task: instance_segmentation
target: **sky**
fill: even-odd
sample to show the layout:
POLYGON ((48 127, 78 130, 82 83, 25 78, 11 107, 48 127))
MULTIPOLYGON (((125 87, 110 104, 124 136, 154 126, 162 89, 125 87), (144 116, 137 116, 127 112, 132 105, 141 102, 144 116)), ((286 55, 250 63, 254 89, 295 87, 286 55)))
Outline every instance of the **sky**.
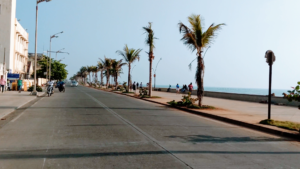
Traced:
MULTIPOLYGON (((185 0, 108 0, 91 0, 87 1, 77 0, 53 0, 49 3, 44 2, 39 4, 38 46, 38 52, 49 50, 49 37, 54 34, 63 31, 65 32, 52 41, 52 50, 58 50, 63 48, 71 55, 59 54, 57 60, 61 59, 67 66, 69 77, 77 73, 81 66, 87 66, 96 65, 99 59, 106 57, 116 59, 123 59, 116 54, 116 50, 122 50, 125 44, 132 48, 143 48, 140 61, 132 65, 136 65, 132 71, 133 81, 143 82, 145 85, 149 80, 149 63, 147 54, 148 48, 145 42, 145 35, 142 27, 147 26, 148 22, 152 22, 156 38, 155 45, 153 67, 157 65, 160 58, 162 59, 157 68, 156 84, 159 85, 195 83, 195 74, 196 62, 193 63, 192 70, 189 70, 188 65, 196 56, 195 52, 191 52, 180 40, 182 36, 179 31, 178 23, 182 22, 189 26, 186 18, 192 14, 199 14, 204 20, 206 29, 211 24, 225 23, 226 25, 218 34, 205 57, 205 64, 204 87, 259 88, 268 88, 269 68, 264 56, 267 50, 273 50, 277 59, 273 66, 273 75, 272 88, 277 89, 289 89, 299 81, 299 70, 300 55, 298 49, 300 38, 300 21, 299 0, 185 0)), ((17 17, 22 25, 29 33, 29 52, 34 52, 35 16, 35 0, 17 0, 17 17)), ((127 81, 128 67, 124 66, 119 82, 127 81)))

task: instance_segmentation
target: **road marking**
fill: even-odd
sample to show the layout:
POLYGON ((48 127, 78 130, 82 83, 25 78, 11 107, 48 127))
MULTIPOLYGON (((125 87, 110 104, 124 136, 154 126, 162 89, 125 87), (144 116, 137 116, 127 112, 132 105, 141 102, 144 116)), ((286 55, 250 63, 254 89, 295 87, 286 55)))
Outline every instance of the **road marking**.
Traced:
MULTIPOLYGON (((24 111, 19 115, 10 122, 14 122, 22 116, 26 110, 24 111)), ((20 105, 17 109, 23 106, 31 101, 33 100, 31 100, 27 102, 21 106, 20 105)), ((36 102, 29 107, 31 107, 35 105, 38 101, 36 102)), ((39 100, 40 102, 43 98, 39 100)))
POLYGON ((44 158, 42 169, 43 169, 45 164, 46 158, 44 158))
POLYGON ((23 111, 23 112, 11 121, 12 122, 14 122, 18 119, 23 115, 25 111, 23 111))
POLYGON ((122 122, 125 124, 129 125, 135 132, 145 137, 155 145, 159 147, 167 152, 175 159, 179 161, 183 164, 187 166, 188 168, 192 169, 192 167, 188 164, 182 160, 174 154, 158 143, 158 141, 149 135, 138 127, 136 126, 132 123, 125 119, 120 115, 114 111, 98 100, 89 94, 77 88, 77 90, 78 90, 84 93, 88 96, 94 101, 104 108, 106 110, 112 114, 122 122))

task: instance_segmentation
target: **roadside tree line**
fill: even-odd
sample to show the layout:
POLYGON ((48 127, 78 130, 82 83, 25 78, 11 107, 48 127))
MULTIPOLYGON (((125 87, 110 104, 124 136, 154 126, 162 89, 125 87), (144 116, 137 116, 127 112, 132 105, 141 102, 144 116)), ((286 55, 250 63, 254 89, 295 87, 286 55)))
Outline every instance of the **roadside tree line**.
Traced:
MULTIPOLYGON (((179 31, 182 35, 181 41, 193 52, 196 51, 197 68, 195 75, 195 79, 197 86, 197 96, 199 101, 198 106, 202 108, 202 101, 204 93, 203 79, 204 77, 204 67, 205 69, 203 54, 204 49, 208 48, 212 43, 217 34, 216 33, 225 25, 224 23, 215 25, 216 24, 211 24, 205 31, 204 26, 204 20, 198 15, 193 14, 187 18, 190 25, 190 28, 181 22, 178 23, 179 31)), ((140 57, 140 53, 143 49, 129 49, 126 44, 122 51, 116 51, 116 53, 124 57, 120 60, 111 59, 104 57, 104 59, 99 59, 98 65, 94 66, 85 66, 81 67, 78 73, 74 75, 71 79, 76 79, 77 77, 81 77, 83 82, 86 83, 86 77, 92 73, 92 77, 89 78, 90 82, 89 83, 98 81, 97 74, 100 71, 101 78, 100 85, 103 85, 103 76, 107 77, 106 78, 106 87, 108 87, 110 78, 113 78, 116 86, 118 85, 118 78, 122 72, 122 67, 127 64, 128 68, 128 80, 127 84, 131 85, 130 84, 130 77, 131 64, 137 60, 139 61, 140 57), (122 62, 124 58, 125 62, 122 62)), ((149 96, 152 97, 152 63, 154 59, 154 50, 155 46, 154 44, 154 40, 157 39, 154 35, 151 22, 149 22, 147 27, 142 27, 146 34, 145 44, 150 48, 147 53, 149 61, 149 96)))

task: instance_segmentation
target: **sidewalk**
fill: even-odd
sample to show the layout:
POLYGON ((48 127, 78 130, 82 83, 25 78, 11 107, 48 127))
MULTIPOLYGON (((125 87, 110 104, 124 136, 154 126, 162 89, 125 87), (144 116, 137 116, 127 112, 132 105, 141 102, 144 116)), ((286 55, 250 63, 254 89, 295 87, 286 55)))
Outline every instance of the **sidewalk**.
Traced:
POLYGON ((0 119, 1 119, 17 109, 28 103, 33 100, 37 98, 36 97, 30 95, 30 92, 23 92, 19 93, 16 91, 7 91, 3 93, 0 93, 0 119))
MULTIPOLYGON (((268 105, 266 104, 257 103, 242 101, 223 99, 208 97, 203 97, 203 105, 210 105, 218 108, 214 110, 200 110, 203 112, 221 116, 242 121, 245 121, 251 123, 258 123, 262 120, 267 119, 268 115, 268 105)), ((290 121, 300 123, 300 111, 298 108, 294 107, 274 105, 271 105, 271 118, 275 120, 286 121, 290 121)), ((153 91, 153 96, 158 96, 163 97, 159 99, 155 99, 155 101, 161 102, 165 103, 173 100, 177 101, 181 100, 183 94, 170 93, 164 92, 153 91)), ((192 95, 193 98, 197 98, 196 96, 192 95)))
MULTIPOLYGON (((203 105, 210 105, 216 107, 216 109, 206 110, 179 108, 180 109, 201 115, 207 117, 214 119, 219 120, 238 125, 278 135, 283 136, 294 138, 300 140, 299 132, 285 129, 274 126, 259 124, 260 121, 267 119, 267 115, 268 105, 266 104, 257 103, 242 101, 223 99, 208 97, 203 97, 203 105)), ((300 110, 295 107, 273 105, 271 107, 271 118, 275 120, 286 121, 291 121, 295 122, 300 123, 300 110)), ((182 97, 182 93, 179 94, 166 92, 153 91, 152 95, 162 97, 160 98, 144 98, 144 100, 149 100, 149 101, 161 104, 168 105, 167 102, 174 100, 176 101, 180 101, 182 97)), ((193 99, 197 96, 192 95, 193 99)), ((133 96, 133 94, 125 94, 128 95, 133 96)), ((138 90, 135 92, 138 93, 138 90)))

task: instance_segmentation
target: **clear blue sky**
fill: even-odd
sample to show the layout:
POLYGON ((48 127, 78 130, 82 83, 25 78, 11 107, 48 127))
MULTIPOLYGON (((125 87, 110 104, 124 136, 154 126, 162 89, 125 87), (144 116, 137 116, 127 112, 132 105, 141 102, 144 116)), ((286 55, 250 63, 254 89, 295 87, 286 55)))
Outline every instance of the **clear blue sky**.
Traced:
MULTIPOLYGON (((53 0, 48 3, 44 2, 39 5, 39 19, 38 52, 49 49, 49 36, 60 31, 66 32, 57 39, 53 40, 53 50, 66 49, 71 55, 59 55, 58 59, 64 58, 63 62, 68 65, 69 77, 77 72, 81 66, 96 65, 99 58, 107 57, 121 59, 114 51, 123 49, 125 43, 130 47, 143 49, 141 59, 133 70, 133 80, 146 83, 148 79, 149 62, 146 53, 148 49, 144 42, 145 36, 141 27, 147 26, 148 22, 153 22, 153 28, 158 39, 156 43, 154 67, 160 58, 163 58, 157 70, 157 84, 186 84, 194 81, 196 62, 191 72, 188 68, 188 64, 196 57, 180 40, 181 36, 177 25, 180 20, 187 25, 187 17, 192 14, 200 14, 205 20, 206 27, 213 23, 226 23, 227 26, 222 29, 208 51, 205 60, 205 76, 204 85, 210 87, 268 88, 268 67, 264 57, 265 52, 270 49, 274 51, 277 59, 273 67, 273 88, 282 89, 288 89, 299 81, 299 71, 300 53, 298 49, 300 38, 300 24, 299 20, 300 12, 300 0, 291 0, 287 1, 281 0, 219 0, 153 0, 149 1, 143 0, 91 0, 87 1, 77 0, 53 0)), ((34 52, 35 8, 35 0, 17 0, 17 16, 24 28, 28 29, 30 36, 29 52, 34 52)), ((124 72, 121 76, 120 81, 126 81, 128 68, 124 67, 124 72)))

